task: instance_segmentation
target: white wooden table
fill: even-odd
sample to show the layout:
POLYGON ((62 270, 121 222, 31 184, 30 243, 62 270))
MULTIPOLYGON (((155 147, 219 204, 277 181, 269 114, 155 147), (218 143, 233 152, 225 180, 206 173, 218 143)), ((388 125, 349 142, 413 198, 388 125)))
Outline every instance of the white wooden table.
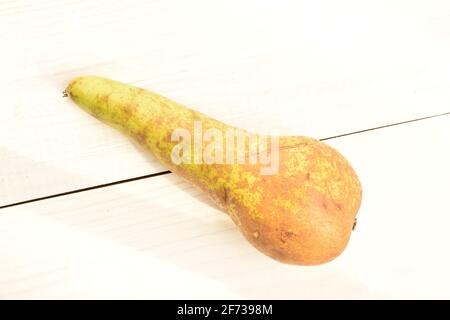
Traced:
POLYGON ((0 97, 0 298, 450 298, 450 169, 450 3, 446 1, 276 1, 154 1, 6 0, 0 2, 0 97), (285 266, 260 254, 244 240, 227 216, 189 185, 171 174, 135 179, 166 170, 150 155, 139 149, 124 136, 81 111, 60 94, 72 77, 85 74, 101 75, 148 88, 235 126, 324 138, 340 136, 327 140, 351 161, 362 180, 364 195, 358 226, 345 253, 333 262, 317 267, 285 266))

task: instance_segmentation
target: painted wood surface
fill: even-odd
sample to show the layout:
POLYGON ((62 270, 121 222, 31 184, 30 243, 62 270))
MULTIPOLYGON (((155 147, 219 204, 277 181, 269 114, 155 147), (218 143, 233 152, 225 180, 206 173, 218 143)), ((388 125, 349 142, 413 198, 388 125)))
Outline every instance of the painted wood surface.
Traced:
POLYGON ((365 3, 356 0, 336 1, 292 1, 280 3, 276 1, 139 1, 40 1, 20 0, 0 2, 0 41, 2 45, 0 64, 0 93, 2 97, 0 123, 0 206, 49 195, 154 173, 164 170, 153 157, 145 155, 126 138, 80 111, 70 101, 62 98, 61 93, 71 78, 84 74, 102 75, 153 90, 219 119, 239 127, 322 138, 450 111, 450 68, 448 60, 450 53, 450 4, 446 1, 397 1, 365 3))
POLYGON ((301 267, 280 264, 261 254, 246 241, 225 213, 221 212, 202 194, 179 178, 171 174, 12 207, 0 211, 0 298, 294 298, 448 298, 450 294, 450 259, 447 248, 450 238, 448 231, 450 206, 448 201, 450 156, 449 152, 450 116, 446 116, 330 140, 330 144, 339 149, 354 163, 364 187, 364 201, 358 217, 358 225, 344 254, 332 262, 318 267, 301 267))

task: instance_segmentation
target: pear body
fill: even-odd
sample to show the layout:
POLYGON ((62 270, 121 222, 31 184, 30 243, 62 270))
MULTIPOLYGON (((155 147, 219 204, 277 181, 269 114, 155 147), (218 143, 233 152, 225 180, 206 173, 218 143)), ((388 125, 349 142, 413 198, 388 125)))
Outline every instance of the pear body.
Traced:
MULTIPOLYGON (((227 212, 246 238, 260 251, 277 260, 285 263, 305 265, 316 265, 332 260, 344 250, 349 240, 362 197, 361 185, 356 174, 346 159, 333 148, 315 139, 299 136, 278 136, 278 148, 265 151, 269 153, 277 152, 278 166, 276 174, 267 175, 261 174, 264 165, 259 163, 237 162, 228 164, 196 162, 174 164, 173 151, 179 142, 173 140, 173 132, 181 128, 195 137, 197 124, 201 123, 203 132, 213 129, 225 136, 228 130, 242 130, 234 128, 150 91, 100 77, 87 76, 74 79, 64 92, 87 112, 127 134, 152 152, 168 169, 184 178, 208 194, 215 203, 227 212)), ((254 142, 248 138, 245 142, 246 157, 254 142)), ((207 142, 201 141, 202 148, 207 147, 207 142)))

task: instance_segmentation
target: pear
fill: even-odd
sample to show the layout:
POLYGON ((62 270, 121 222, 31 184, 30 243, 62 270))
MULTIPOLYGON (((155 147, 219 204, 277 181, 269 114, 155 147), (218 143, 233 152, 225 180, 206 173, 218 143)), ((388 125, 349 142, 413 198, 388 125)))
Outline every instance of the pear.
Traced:
MULTIPOLYGON (((348 161, 333 148, 313 138, 298 136, 264 137, 277 140, 277 148, 264 147, 256 150, 256 154, 264 152, 270 156, 275 154, 278 164, 276 174, 261 174, 266 164, 248 160, 256 144, 262 145, 248 135, 243 139, 244 153, 237 156, 238 150, 232 150, 230 158, 236 159, 231 163, 199 161, 198 151, 208 147, 208 141, 200 141, 192 153, 185 149, 180 153, 181 161, 174 161, 174 150, 180 147, 180 139, 174 141, 174 133, 181 129, 188 133, 196 139, 196 125, 201 124, 202 132, 211 131, 225 135, 230 129, 246 133, 246 131, 234 128, 152 92, 136 87, 100 77, 86 76, 73 79, 64 93, 90 114, 124 132, 153 153, 155 157, 174 173, 181 176, 206 193, 221 208, 228 214, 249 242, 266 255, 284 263, 304 265, 315 265, 327 262, 335 258, 345 249, 356 221, 356 215, 360 207, 362 194, 360 182, 348 161)), ((211 154, 220 154, 220 148, 213 148, 211 154)), ((223 146, 224 141, 218 143, 223 146)))

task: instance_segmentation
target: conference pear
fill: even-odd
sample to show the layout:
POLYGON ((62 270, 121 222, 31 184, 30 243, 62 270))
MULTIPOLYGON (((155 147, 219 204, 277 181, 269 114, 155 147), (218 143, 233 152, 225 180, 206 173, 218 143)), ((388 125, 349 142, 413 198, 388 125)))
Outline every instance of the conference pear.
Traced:
POLYGON ((254 136, 245 131, 232 127, 172 101, 162 96, 136 87, 100 77, 87 76, 77 78, 71 81, 64 93, 90 114, 126 133, 152 152, 159 160, 173 172, 181 176, 208 194, 217 205, 227 212, 246 238, 259 250, 269 256, 284 263, 307 265, 317 265, 334 259, 345 249, 356 220, 362 197, 361 186, 357 176, 347 160, 333 148, 315 139, 299 136, 284 136, 278 137, 254 136), (277 161, 275 173, 262 173, 267 164, 256 157, 263 153, 277 161), (225 143, 220 136, 225 137, 230 130, 244 135, 243 139, 225 143), (236 148, 226 155, 234 162, 220 161, 227 146, 236 148), (261 148, 263 138, 278 142, 261 148), (190 135, 181 145, 188 148, 180 148, 180 136, 186 133, 190 135), (205 161, 206 155, 202 150, 210 152, 214 161, 205 161), (214 133, 207 136, 197 138, 200 131, 214 133), (245 147, 239 155, 238 145, 245 147), (210 147, 214 140, 216 148, 210 147))

